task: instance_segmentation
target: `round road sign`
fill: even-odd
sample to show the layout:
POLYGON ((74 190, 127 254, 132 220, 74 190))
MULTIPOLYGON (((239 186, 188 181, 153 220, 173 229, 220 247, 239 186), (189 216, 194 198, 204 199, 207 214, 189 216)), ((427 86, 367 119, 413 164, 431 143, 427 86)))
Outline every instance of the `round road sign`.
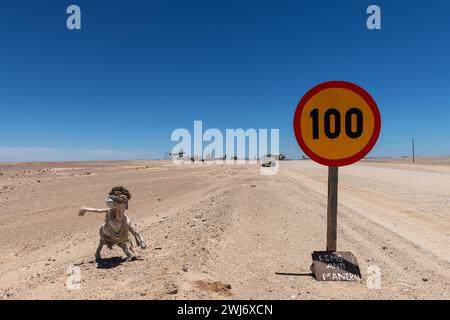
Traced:
POLYGON ((381 122, 380 112, 374 99, 362 88, 350 82, 338 81, 331 81, 317 85, 305 94, 299 103, 295 112, 293 124, 296 138, 303 151, 313 160, 323 165, 334 167, 349 165, 359 160, 369 153, 377 141, 380 132, 381 122))

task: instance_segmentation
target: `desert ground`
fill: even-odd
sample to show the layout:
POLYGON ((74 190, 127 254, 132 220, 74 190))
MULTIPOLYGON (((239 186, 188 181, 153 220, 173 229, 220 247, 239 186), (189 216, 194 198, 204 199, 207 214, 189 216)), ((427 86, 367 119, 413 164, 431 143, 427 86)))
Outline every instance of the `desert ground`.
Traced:
POLYGON ((318 282, 310 275, 311 251, 326 249, 327 168, 307 160, 281 162, 277 175, 262 176, 258 165, 175 165, 170 161, 125 161, 0 164, 0 299, 450 299, 450 163, 448 159, 421 159, 414 165, 407 160, 363 161, 339 170, 338 250, 350 251, 357 257, 364 279, 358 282, 318 282), (103 207, 106 194, 114 185, 122 185, 130 189, 132 196, 128 215, 141 231, 148 244, 147 250, 135 249, 140 259, 129 262, 123 261, 124 253, 118 248, 103 251, 104 263, 99 265, 93 260, 98 241, 98 232, 105 215, 90 213, 83 217, 77 216, 80 206, 103 207), (370 265, 381 268, 381 289, 368 289, 366 282, 370 265), (66 283, 73 280, 75 269, 80 271, 79 289, 70 290, 66 283))

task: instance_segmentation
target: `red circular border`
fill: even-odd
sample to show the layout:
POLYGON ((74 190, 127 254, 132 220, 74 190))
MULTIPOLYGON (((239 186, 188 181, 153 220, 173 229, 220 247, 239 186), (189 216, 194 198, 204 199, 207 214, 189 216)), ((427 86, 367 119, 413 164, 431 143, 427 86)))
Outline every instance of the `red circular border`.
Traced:
POLYGON ((307 92, 300 101, 295 112, 293 125, 296 138, 299 145, 306 154, 308 156, 313 160, 323 165, 336 167, 349 165, 358 161, 368 154, 376 143, 381 129, 381 116, 377 104, 368 92, 354 83, 342 81, 330 81, 319 84, 307 92), (303 139, 301 132, 301 115, 306 103, 314 96, 325 89, 329 89, 331 88, 341 88, 350 90, 356 93, 362 97, 372 110, 374 117, 374 130, 368 144, 358 153, 350 157, 336 160, 326 159, 319 156, 309 149, 303 139))

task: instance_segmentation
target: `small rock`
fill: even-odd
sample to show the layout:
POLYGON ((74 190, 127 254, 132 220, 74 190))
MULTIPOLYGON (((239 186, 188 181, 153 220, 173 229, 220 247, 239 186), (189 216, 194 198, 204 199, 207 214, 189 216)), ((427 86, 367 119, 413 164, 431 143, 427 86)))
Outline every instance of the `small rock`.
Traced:
POLYGON ((178 287, 173 283, 171 283, 167 285, 167 288, 166 293, 172 295, 177 294, 178 292, 178 287))
POLYGON ((40 183, 41 181, 42 180, 37 180, 37 183, 40 183))
POLYGON ((428 282, 428 279, 426 278, 422 278, 423 283, 424 282, 428 282))
POLYGON ((188 267, 184 265, 182 268, 182 269, 184 272, 188 272, 188 267))
POLYGON ((388 248, 385 246, 381 248, 384 250, 386 250, 388 248))
POLYGON ((250 185, 250 187, 256 187, 256 185, 252 184, 254 185, 250 185))

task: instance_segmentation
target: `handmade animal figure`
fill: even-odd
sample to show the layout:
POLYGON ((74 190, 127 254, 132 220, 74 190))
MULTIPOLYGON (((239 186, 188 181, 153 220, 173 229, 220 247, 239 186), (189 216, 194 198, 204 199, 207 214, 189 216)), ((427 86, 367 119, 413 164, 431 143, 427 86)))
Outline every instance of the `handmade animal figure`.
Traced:
POLYGON ((130 220, 126 214, 126 210, 128 209, 128 202, 131 198, 131 195, 129 191, 123 187, 119 186, 113 188, 107 197, 106 202, 108 209, 98 209, 85 207, 83 206, 79 211, 79 215, 82 216, 88 212, 101 213, 105 213, 105 222, 100 229, 100 241, 94 258, 99 262, 101 259, 101 250, 105 244, 110 249, 112 249, 113 245, 118 245, 125 252, 128 261, 136 258, 133 252, 132 243, 128 233, 131 233, 135 237, 136 243, 143 249, 147 248, 145 242, 142 236, 138 231, 136 226, 132 225, 130 220))

